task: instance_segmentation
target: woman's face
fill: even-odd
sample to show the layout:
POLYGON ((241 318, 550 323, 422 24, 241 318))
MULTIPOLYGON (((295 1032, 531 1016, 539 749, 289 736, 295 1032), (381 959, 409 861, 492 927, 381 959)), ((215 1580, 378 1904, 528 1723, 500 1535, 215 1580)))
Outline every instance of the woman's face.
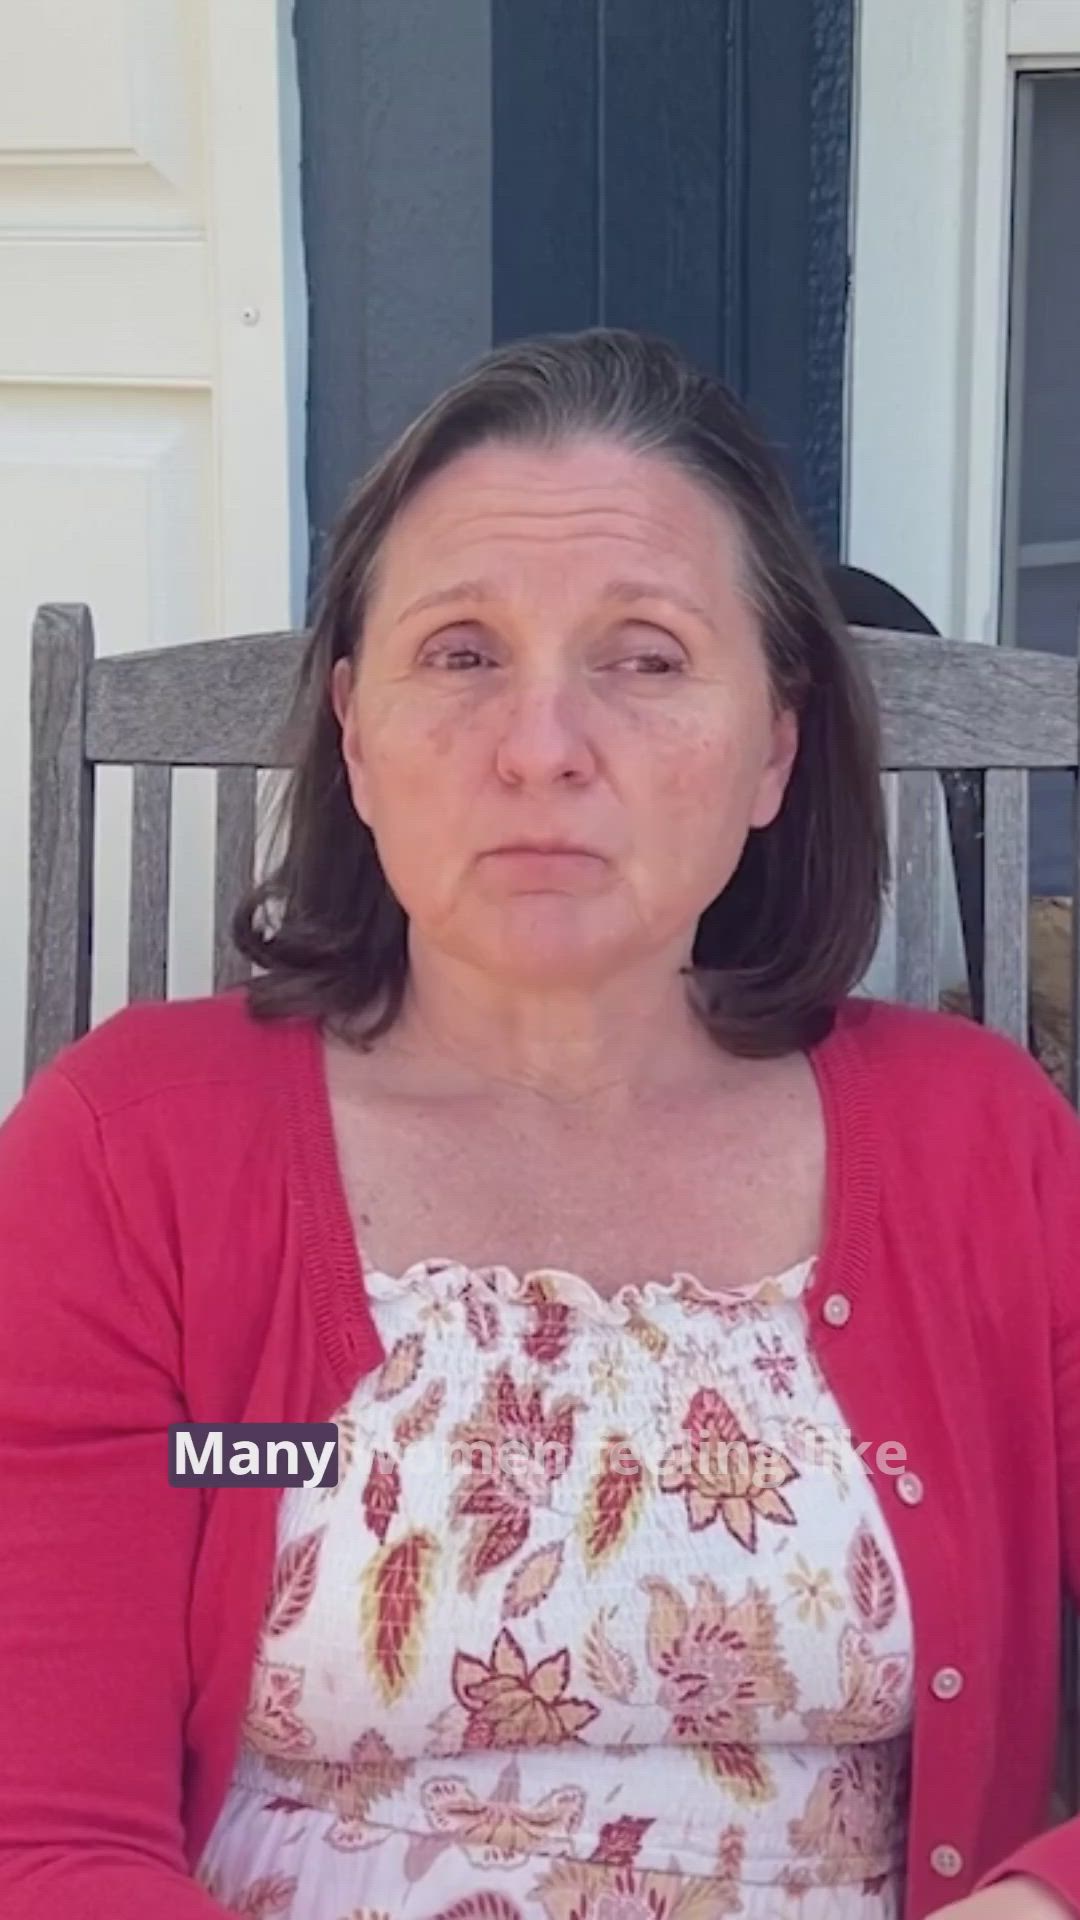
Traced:
POLYGON ((511 983, 586 986, 654 955, 686 963, 699 916, 731 879, 750 828, 768 825, 779 809, 797 744, 794 715, 774 713, 758 620, 741 586, 740 538, 734 521, 708 492, 665 459, 594 439, 552 449, 490 444, 468 451, 425 483, 400 512, 383 543, 357 661, 337 663, 332 684, 354 805, 372 831, 387 879, 411 922, 410 938, 511 983), (574 854, 500 851, 531 840, 570 844, 574 854))

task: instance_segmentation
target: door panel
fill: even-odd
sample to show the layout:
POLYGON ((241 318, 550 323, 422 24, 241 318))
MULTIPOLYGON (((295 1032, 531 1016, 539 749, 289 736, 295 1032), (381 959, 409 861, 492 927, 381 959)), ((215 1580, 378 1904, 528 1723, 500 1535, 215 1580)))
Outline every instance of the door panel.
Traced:
MULTIPOLYGON (((92 608, 101 653, 179 642, 221 631, 286 625, 292 619, 289 394, 286 374, 281 90, 292 40, 280 41, 277 9, 263 0, 138 0, 35 0, 35 6, 7 9, 0 60, 0 521, 9 534, 0 581, 3 695, 0 705, 0 894, 6 906, 0 956, 0 1113, 21 1088, 27 885, 29 636, 33 610, 43 600, 86 600, 92 608)), ((172 992, 197 992, 209 985, 212 795, 199 780, 178 782, 172 992)), ((100 781, 93 1015, 98 1020, 125 1001, 129 777, 110 769, 100 781)))
POLYGON ((841 495, 853 0, 465 0, 450 9, 437 0, 357 0, 348 9, 297 0, 312 317, 310 479, 314 530, 325 534, 349 482, 437 388, 493 342, 605 322, 662 331, 747 397, 777 442, 824 552, 838 551, 841 495))

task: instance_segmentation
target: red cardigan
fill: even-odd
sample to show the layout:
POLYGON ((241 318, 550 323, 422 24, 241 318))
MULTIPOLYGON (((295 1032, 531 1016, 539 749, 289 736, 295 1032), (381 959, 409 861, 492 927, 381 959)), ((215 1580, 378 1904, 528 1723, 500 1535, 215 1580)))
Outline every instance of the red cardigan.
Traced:
MULTIPOLYGON (((42 1071, 0 1131, 0 1912, 8 1920, 206 1920, 220 1911, 190 1877, 228 1784, 272 1567, 277 1491, 169 1488, 165 1430, 171 1422, 325 1421, 381 1357, 338 1171, 317 1028, 305 1021, 259 1025, 238 995, 127 1009, 42 1071)), ((828 1124, 827 1233, 809 1302, 817 1358, 870 1460, 909 1582, 917 1638, 907 1920, 919 1920, 1008 1865, 1039 1876, 1080 1910, 1080 1821, 1044 1831, 1051 1784, 1058 1680, 1059 1581, 1080 1592, 1080 1121, 1022 1050, 962 1020, 853 998, 813 1057, 828 1124), (915 1481, 877 1470, 877 1447, 899 1443, 915 1481)))

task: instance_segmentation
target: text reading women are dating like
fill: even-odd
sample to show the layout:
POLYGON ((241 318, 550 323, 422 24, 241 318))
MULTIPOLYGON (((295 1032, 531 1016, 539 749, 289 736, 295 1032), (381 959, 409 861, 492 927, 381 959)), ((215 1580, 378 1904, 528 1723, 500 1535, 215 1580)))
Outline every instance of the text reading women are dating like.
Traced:
MULTIPOLYGON (((796 1447, 784 1451, 763 1436, 751 1440, 734 1426, 735 1439, 706 1423, 702 1430, 671 1441, 655 1434, 603 1442, 601 1466, 605 1475, 625 1475, 638 1482, 652 1476, 664 1491, 685 1491, 699 1500, 740 1498, 781 1486, 814 1470, 840 1474, 859 1464, 868 1473, 903 1476, 907 1450, 896 1441, 879 1444, 870 1460, 871 1441, 856 1442, 849 1430, 808 1424, 796 1447)), ((224 1486, 335 1487, 338 1483, 339 1428, 333 1423, 178 1425, 169 1428, 169 1483, 173 1485, 224 1486)), ((494 1444, 475 1438, 413 1449, 432 1456, 413 1466, 422 1476, 466 1470, 523 1489, 536 1489, 563 1477, 571 1466, 570 1447, 543 1434, 532 1444, 517 1437, 494 1444)))

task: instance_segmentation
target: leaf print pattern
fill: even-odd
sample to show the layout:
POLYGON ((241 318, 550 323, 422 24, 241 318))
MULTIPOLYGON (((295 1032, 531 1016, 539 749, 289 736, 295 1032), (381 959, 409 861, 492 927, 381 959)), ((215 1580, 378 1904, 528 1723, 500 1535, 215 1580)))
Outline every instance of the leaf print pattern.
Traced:
POLYGON ((388 1705, 399 1698, 415 1672, 426 1605, 430 1597, 437 1546, 432 1536, 417 1530, 392 1546, 384 1547, 371 1562, 362 1581, 361 1628, 367 1665, 377 1680, 384 1703, 388 1705))
POLYGON ((271 1920, 272 1916, 286 1914, 292 1904, 298 1880, 279 1874, 262 1876, 228 1896, 219 1882, 206 1882, 206 1890, 229 1914, 237 1916, 237 1920, 271 1920))
POLYGON ((804 1717, 809 1738, 817 1744, 842 1746, 880 1740, 901 1731, 907 1719, 904 1704, 910 1673, 910 1657, 895 1655, 877 1656, 869 1639, 849 1623, 841 1632, 839 1651, 840 1677, 843 1703, 839 1709, 809 1709, 804 1717))
POLYGON ((414 1383, 422 1362, 424 1350, 424 1337, 417 1332, 399 1338, 394 1344, 379 1370, 374 1390, 374 1399, 383 1401, 396 1396, 414 1383))
POLYGON ((375 1452, 362 1495, 362 1507, 367 1526, 380 1542, 385 1542, 389 1525, 398 1507, 401 1488, 400 1474, 396 1462, 386 1454, 375 1452))
POLYGON ((411 1885, 423 1879, 440 1859, 453 1848, 453 1841, 442 1834, 413 1834, 409 1839, 401 1869, 405 1882, 411 1885))
POLYGON ((517 1902, 501 1895, 482 1893, 453 1902, 452 1906, 440 1908, 437 1913, 427 1916, 425 1920, 526 1920, 523 1911, 517 1902))
POLYGON ((792 1902, 802 1903, 813 1886, 812 1876, 806 1869, 786 1865, 777 1876, 777 1884, 792 1902))
POLYGON ((586 1677, 595 1691, 611 1700, 628 1703, 633 1697, 638 1681, 637 1670, 631 1654, 614 1645, 607 1633, 606 1616, 602 1611, 584 1636, 583 1663, 586 1677))
POLYGON ((654 1822, 652 1817, 639 1817, 623 1815, 613 1822, 607 1823, 601 1827, 595 1847, 589 1857, 590 1861, 618 1867, 632 1866, 639 1851, 643 1838, 654 1822))
POLYGON ((716 1870, 719 1878, 737 1881, 742 1874, 746 1843, 746 1829, 736 1825, 729 1825, 722 1830, 717 1843, 716 1870))
POLYGON ((765 1757, 766 1747, 725 1742, 700 1748, 700 1758, 704 1772, 726 1788, 737 1804, 748 1805, 763 1802, 771 1798, 775 1791, 773 1779, 765 1757))
POLYGON ((843 1437, 790 1300, 704 1302, 689 1275, 600 1302, 584 1282, 548 1269, 517 1282, 509 1271, 437 1264, 371 1292, 385 1363, 357 1384, 337 1416, 341 1488, 290 1492, 243 1732, 250 1791, 207 1862, 224 1895, 286 1905, 266 1919, 388 1920, 407 1911, 416 1920, 670 1920, 679 1913, 744 1920, 761 1905, 748 1889, 769 1882, 777 1909, 809 1895, 804 1920, 823 1920, 819 1895, 850 1884, 856 1920, 895 1920, 905 1841, 904 1768, 911 1708, 910 1625, 901 1575, 870 1483, 843 1437))
POLYGON ((339 1853, 352 1855, 373 1850, 382 1845, 382 1835, 366 1821, 350 1815, 338 1817, 323 1836, 324 1845, 339 1853))
POLYGON ((627 1319, 627 1331, 643 1348, 652 1359, 662 1359, 666 1353, 668 1345, 668 1338, 658 1326, 639 1309, 634 1308, 627 1319))
POLYGON ((487 1349, 493 1345, 499 1335, 499 1318, 494 1301, 482 1284, 474 1283, 467 1286, 463 1293, 466 1327, 477 1347, 487 1349))
POLYGON ((520 1644, 508 1628, 501 1630, 487 1662, 460 1652, 455 1655, 451 1681, 455 1696, 469 1716, 465 1738, 466 1748, 522 1747, 556 1745, 572 1741, 597 1715, 595 1704, 566 1694, 570 1683, 570 1655, 564 1647, 530 1669, 520 1644))
POLYGON ((644 1468, 633 1453, 625 1435, 609 1435, 603 1449, 600 1467, 588 1491, 580 1521, 583 1557, 587 1569, 592 1573, 625 1543, 641 1513, 645 1484, 644 1468))
POLYGON ((689 1293, 683 1303, 686 1316, 700 1315, 731 1328, 767 1321, 771 1310, 782 1297, 779 1291, 766 1284, 747 1296, 739 1292, 724 1292, 694 1291, 689 1293))
POLYGON ((852 1857, 862 1860, 867 1879, 888 1862, 888 1849, 882 1860, 882 1841, 890 1836, 889 1808, 899 1808, 896 1756, 890 1747, 877 1746, 851 1748, 818 1774, 801 1815, 788 1823, 789 1842, 797 1856, 811 1860, 812 1883, 820 1885, 838 1885, 850 1880, 852 1857))
POLYGON ((715 1920, 718 1913, 715 1882, 671 1872, 640 1871, 632 1867, 613 1870, 590 1863, 564 1860, 554 1865, 535 1888, 546 1920, 715 1920))
POLYGON ((421 1788, 422 1807, 437 1832, 454 1836, 480 1868, 516 1865, 533 1854, 553 1851, 569 1842, 580 1826, 585 1807, 585 1794, 575 1785, 550 1791, 532 1806, 521 1803, 519 1768, 514 1761, 502 1773, 489 1799, 480 1799, 461 1775, 432 1779, 421 1788))
POLYGON ((503 1620, 520 1618, 530 1613, 548 1597, 561 1571, 564 1555, 563 1542, 556 1542, 548 1546, 536 1549, 519 1564, 509 1581, 503 1602, 502 1614, 503 1620))
POLYGON ((883 1631, 889 1624, 895 1613, 897 1597, 895 1580, 892 1571, 869 1530, 863 1525, 855 1534, 849 1553, 847 1568, 848 1583, 857 1614, 866 1628, 872 1631, 883 1631))
POLYGON ((429 1382, 416 1402, 396 1419, 393 1428, 393 1437, 401 1451, 425 1438, 435 1429, 446 1399, 446 1384, 444 1380, 436 1379, 429 1382))
POLYGON ((333 1809, 343 1822, 364 1820, 378 1802, 399 1790, 412 1774, 413 1761, 396 1756, 378 1730, 370 1729, 353 1742, 346 1761, 332 1761, 304 1756, 264 1755, 266 1771, 288 1781, 302 1800, 289 1799, 289 1805, 301 1805, 307 1812, 313 1807, 333 1809))
POLYGON ((471 1524, 459 1575, 462 1593, 475 1594, 484 1576, 511 1559, 529 1537, 533 1507, 551 1507, 553 1485, 566 1471, 573 1455, 574 1419, 582 1403, 571 1396, 562 1396, 545 1410, 543 1390, 538 1384, 519 1388, 506 1364, 489 1376, 477 1412, 451 1430, 452 1447, 464 1453, 470 1469, 454 1493, 451 1508, 452 1524, 466 1518, 471 1524))
POLYGON ((264 1755, 285 1755, 302 1754, 314 1745, 314 1735, 297 1711, 302 1695, 304 1674, 302 1667, 272 1664, 260 1658, 255 1661, 249 1700, 244 1721, 244 1736, 250 1746, 264 1755))
POLYGON ((851 1492, 848 1465, 836 1432, 803 1415, 782 1423, 781 1437, 788 1452, 800 1465, 819 1473, 827 1472, 831 1477, 837 1497, 843 1502, 851 1492))
POLYGON ((659 1481, 661 1492, 683 1494, 689 1526, 696 1531, 712 1525, 719 1517, 731 1535, 750 1552, 756 1551, 758 1519, 793 1527, 796 1515, 778 1488, 799 1477, 789 1458, 763 1441, 752 1441, 739 1423, 727 1401, 712 1388, 702 1388, 695 1393, 682 1426, 689 1439, 673 1444, 661 1463, 659 1481))
POLYGON ((485 1574, 509 1562, 527 1539, 530 1524, 527 1510, 523 1507, 513 1507, 507 1504, 494 1515, 490 1524, 482 1533, 474 1536, 473 1550, 468 1553, 465 1560, 462 1582, 463 1591, 473 1593, 485 1574))
POLYGON ((570 1309, 567 1304, 552 1298, 540 1275, 531 1280, 527 1295, 532 1309, 533 1323, 522 1344, 522 1349, 529 1359, 547 1366, 555 1366, 562 1359, 570 1338, 570 1309))
POLYGON ((320 1548, 324 1530, 320 1528, 309 1532, 286 1546, 277 1559, 270 1601, 264 1629, 269 1637, 279 1636, 294 1627, 302 1618, 314 1591, 320 1548))
POLYGON ((655 1577, 642 1581, 650 1600, 646 1639, 650 1665, 661 1680, 657 1701, 672 1713, 672 1738, 707 1747, 722 1743, 740 1746, 753 1744, 759 1735, 759 1713, 765 1706, 777 1713, 794 1708, 797 1696, 796 1680, 782 1658, 775 1607, 764 1588, 751 1582, 738 1602, 732 1604, 711 1580, 699 1576, 692 1606, 666 1581, 655 1577))
MULTIPOLYGON (((438 1913, 425 1915, 424 1920, 526 1920, 523 1911, 517 1902, 506 1897, 483 1892, 454 1902, 452 1906, 440 1908, 438 1913)), ((342 1916, 342 1920, 396 1920, 395 1916, 383 1909, 355 1908, 348 1914, 342 1916)))

